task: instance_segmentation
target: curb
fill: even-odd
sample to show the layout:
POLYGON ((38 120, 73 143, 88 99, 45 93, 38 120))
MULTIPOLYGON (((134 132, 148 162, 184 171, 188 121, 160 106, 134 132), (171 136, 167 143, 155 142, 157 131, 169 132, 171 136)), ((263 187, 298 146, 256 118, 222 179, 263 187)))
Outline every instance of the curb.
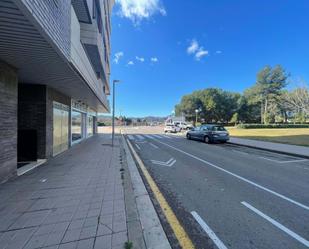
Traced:
POLYGON ((123 182, 125 202, 126 215, 127 225, 128 237, 128 241, 132 242, 133 248, 138 249, 146 249, 146 247, 142 231, 142 225, 141 225, 137 210, 135 197, 128 165, 128 153, 125 147, 125 142, 121 137, 122 144, 122 148, 121 153, 124 158, 122 166, 124 170, 123 173, 124 177, 123 182))
POLYGON ((122 138, 123 146, 125 151, 127 164, 132 184, 134 202, 136 209, 136 218, 128 217, 128 222, 129 238, 133 243, 133 247, 136 248, 167 249, 171 249, 171 247, 152 202, 139 172, 136 164, 132 156, 131 152, 123 135, 122 134, 122 138), (136 222, 139 222, 140 228, 141 233, 137 233, 131 230, 136 230, 136 222), (136 247, 137 244, 140 247, 136 247))
POLYGON ((226 143, 231 144, 237 145, 239 146, 246 147, 250 148, 257 149, 261 150, 266 151, 277 153, 291 156, 298 157, 306 159, 309 159, 309 154, 308 156, 300 154, 292 153, 278 150, 265 148, 260 147, 256 146, 241 144, 242 143, 231 142, 229 141, 226 143))

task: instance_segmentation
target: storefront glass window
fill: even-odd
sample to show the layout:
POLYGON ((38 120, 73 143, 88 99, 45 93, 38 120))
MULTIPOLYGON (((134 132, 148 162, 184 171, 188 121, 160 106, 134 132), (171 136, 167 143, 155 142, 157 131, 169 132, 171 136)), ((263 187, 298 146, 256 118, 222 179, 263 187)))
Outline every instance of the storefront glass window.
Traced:
POLYGON ((72 130, 72 142, 79 140, 82 138, 82 115, 81 113, 76 111, 72 111, 72 130))
POLYGON ((93 135, 93 116, 88 116, 87 132, 88 137, 89 136, 93 135))

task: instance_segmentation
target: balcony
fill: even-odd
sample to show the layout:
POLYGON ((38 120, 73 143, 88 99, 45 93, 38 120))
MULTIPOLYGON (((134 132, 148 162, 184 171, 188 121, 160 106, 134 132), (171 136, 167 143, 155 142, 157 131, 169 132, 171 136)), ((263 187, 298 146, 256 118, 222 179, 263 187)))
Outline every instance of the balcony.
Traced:
POLYGON ((93 1, 95 0, 72 0, 72 4, 79 22, 87 23, 91 23, 92 21, 93 5, 93 1))
POLYGON ((96 23, 88 24, 84 23, 80 23, 81 31, 81 41, 83 44, 87 52, 89 58, 93 66, 94 70, 100 78, 104 72, 103 66, 104 50, 102 42, 102 36, 99 31, 97 25, 94 24, 96 23))
POLYGON ((103 38, 106 34, 104 22, 105 20, 101 18, 104 14, 105 9, 104 5, 100 5, 100 1, 95 1, 96 5, 93 5, 93 13, 91 23, 80 22, 80 38, 90 60, 94 70, 99 78, 100 78, 105 82, 108 78, 109 68, 106 62, 106 43, 104 43, 104 38, 103 38))
POLYGON ((105 78, 98 77, 98 73, 104 70, 103 67, 100 52, 102 49, 102 43, 101 36, 97 29, 95 29, 96 25, 91 24, 79 23, 76 15, 74 11, 71 11, 71 22, 72 26, 71 39, 71 62, 82 78, 86 81, 88 85, 93 91, 106 109, 109 110, 109 104, 106 97, 105 93, 103 91, 103 86, 105 83, 105 78))

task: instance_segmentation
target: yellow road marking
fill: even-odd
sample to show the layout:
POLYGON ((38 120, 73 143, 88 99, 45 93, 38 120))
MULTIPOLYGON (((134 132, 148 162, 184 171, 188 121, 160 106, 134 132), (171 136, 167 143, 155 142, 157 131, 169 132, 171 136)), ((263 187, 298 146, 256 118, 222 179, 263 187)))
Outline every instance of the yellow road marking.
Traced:
POLYGON ((195 248, 191 240, 187 234, 174 213, 163 195, 160 191, 158 187, 151 176, 150 175, 144 164, 134 149, 131 143, 128 139, 126 139, 133 154, 148 183, 158 202, 164 214, 174 233, 181 247, 185 249, 193 249, 195 248))

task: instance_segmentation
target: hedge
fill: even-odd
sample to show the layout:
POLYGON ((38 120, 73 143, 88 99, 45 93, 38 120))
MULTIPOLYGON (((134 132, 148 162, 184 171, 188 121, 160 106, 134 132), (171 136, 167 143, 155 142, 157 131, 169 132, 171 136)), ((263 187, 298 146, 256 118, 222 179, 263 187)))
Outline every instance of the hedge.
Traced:
POLYGON ((281 128, 309 128, 309 124, 241 124, 237 125, 237 128, 246 129, 264 129, 281 128))

